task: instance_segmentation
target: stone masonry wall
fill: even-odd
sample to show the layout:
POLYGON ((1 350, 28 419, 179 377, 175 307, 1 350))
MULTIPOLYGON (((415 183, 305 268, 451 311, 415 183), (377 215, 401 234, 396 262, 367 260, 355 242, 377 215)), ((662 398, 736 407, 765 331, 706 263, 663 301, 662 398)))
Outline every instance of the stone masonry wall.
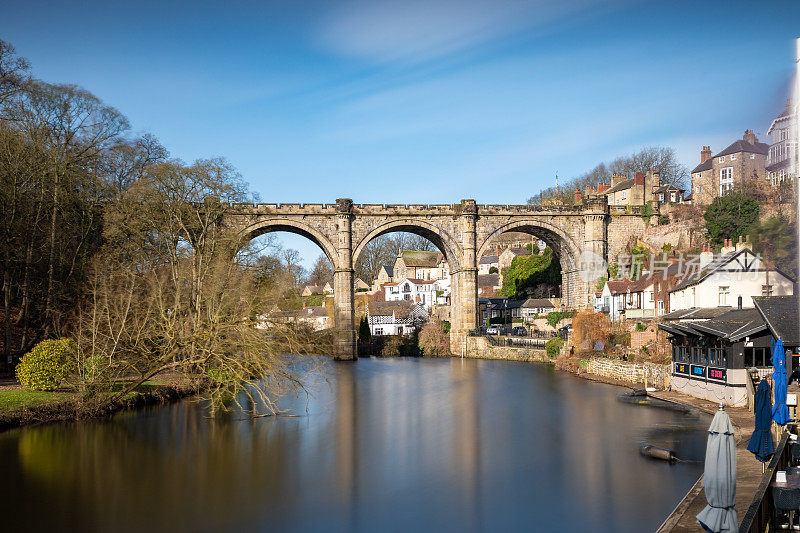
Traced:
POLYGON ((592 358, 588 360, 585 371, 591 374, 603 377, 612 378, 621 381, 633 383, 647 383, 648 386, 659 388, 666 388, 669 382, 670 365, 662 365, 651 363, 634 363, 603 358, 592 358))

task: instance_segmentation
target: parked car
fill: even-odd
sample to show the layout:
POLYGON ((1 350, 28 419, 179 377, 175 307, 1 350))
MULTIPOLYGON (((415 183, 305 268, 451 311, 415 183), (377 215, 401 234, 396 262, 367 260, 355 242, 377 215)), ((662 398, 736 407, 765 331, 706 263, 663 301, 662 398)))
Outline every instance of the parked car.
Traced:
POLYGON ((570 331, 572 328, 571 324, 568 324, 559 328, 558 329, 558 333, 561 338, 565 338, 569 335, 570 331))
POLYGON ((486 330, 486 334, 489 335, 499 335, 500 331, 498 326, 494 325, 489 327, 486 330))
POLYGON ((516 336, 527 336, 527 331, 525 327, 521 326, 514 326, 512 330, 512 334, 516 336))

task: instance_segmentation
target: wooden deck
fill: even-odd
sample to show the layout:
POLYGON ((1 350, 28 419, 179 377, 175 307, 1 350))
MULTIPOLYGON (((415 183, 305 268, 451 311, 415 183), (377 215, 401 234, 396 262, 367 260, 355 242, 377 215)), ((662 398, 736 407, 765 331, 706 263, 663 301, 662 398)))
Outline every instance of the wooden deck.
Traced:
MULTIPOLYGON (((735 435, 737 443, 737 465, 736 510, 740 523, 746 512, 762 477, 762 465, 746 448, 754 428, 755 416, 748 408, 733 408, 727 407, 726 411, 735 427, 735 435)), ((703 487, 702 476, 657 531, 661 533, 671 532, 676 533, 703 531, 696 521, 696 516, 707 504, 703 487)), ((659 391, 649 395, 665 400, 692 406, 713 415, 719 407, 712 402, 695 398, 681 393, 670 391, 659 391)))

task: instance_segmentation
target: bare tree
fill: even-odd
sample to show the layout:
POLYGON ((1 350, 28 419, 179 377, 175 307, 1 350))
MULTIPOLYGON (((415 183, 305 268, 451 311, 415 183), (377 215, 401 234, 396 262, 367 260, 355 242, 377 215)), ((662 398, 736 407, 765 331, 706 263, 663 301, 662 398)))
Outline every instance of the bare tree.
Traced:
POLYGON ((332 282, 333 278, 333 268, 329 259, 322 253, 317 259, 308 278, 308 283, 312 285, 317 285, 321 286, 328 282, 332 282))

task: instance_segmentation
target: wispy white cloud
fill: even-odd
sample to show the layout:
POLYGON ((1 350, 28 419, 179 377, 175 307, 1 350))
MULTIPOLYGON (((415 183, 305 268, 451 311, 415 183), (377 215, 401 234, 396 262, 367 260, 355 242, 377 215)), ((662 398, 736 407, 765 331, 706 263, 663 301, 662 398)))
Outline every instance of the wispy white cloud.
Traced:
POLYGON ((607 3, 602 0, 573 0, 566 2, 554 2, 550 0, 515 1, 511 0, 354 0, 344 3, 337 3, 321 17, 320 44, 338 53, 353 56, 376 62, 400 62, 415 63, 440 57, 471 48, 501 37, 551 24, 589 9, 607 3))

